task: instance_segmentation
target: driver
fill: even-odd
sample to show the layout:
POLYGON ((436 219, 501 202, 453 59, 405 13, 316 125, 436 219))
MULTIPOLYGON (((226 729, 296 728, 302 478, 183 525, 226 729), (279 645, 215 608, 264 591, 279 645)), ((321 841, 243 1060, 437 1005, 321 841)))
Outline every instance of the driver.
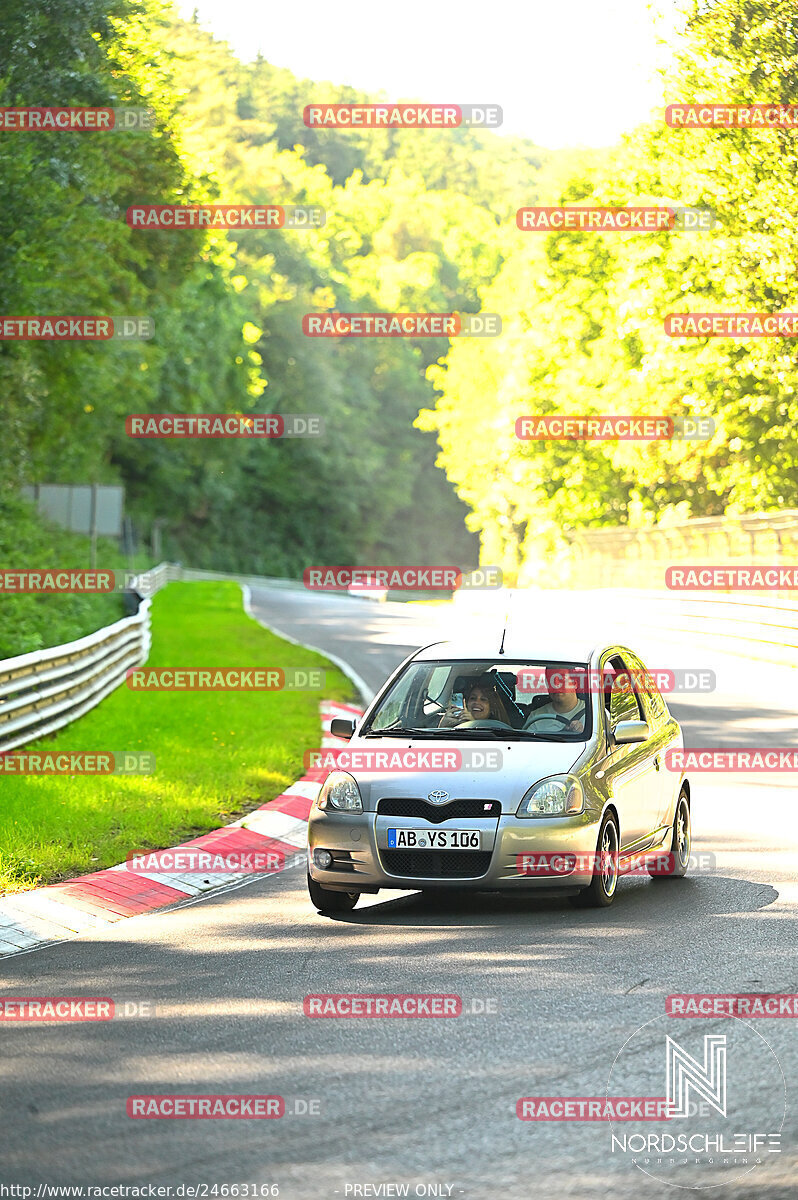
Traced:
POLYGON ((584 698, 577 695, 578 680, 576 674, 564 668, 546 668, 546 682, 549 698, 547 703, 531 711, 523 727, 538 733, 576 732, 580 733, 584 731, 586 706, 584 698))
POLYGON ((504 703, 494 687, 477 679, 469 687, 465 694, 465 703, 469 718, 476 721, 496 720, 511 725, 504 703))

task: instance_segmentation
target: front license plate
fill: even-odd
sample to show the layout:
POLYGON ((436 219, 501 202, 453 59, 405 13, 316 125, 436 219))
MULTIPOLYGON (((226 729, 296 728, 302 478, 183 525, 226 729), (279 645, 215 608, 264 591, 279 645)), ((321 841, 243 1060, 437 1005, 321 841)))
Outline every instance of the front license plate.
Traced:
POLYGON ((481 835, 479 830, 457 830, 453 829, 439 830, 413 829, 388 829, 388 849, 410 848, 417 849, 481 850, 481 835))

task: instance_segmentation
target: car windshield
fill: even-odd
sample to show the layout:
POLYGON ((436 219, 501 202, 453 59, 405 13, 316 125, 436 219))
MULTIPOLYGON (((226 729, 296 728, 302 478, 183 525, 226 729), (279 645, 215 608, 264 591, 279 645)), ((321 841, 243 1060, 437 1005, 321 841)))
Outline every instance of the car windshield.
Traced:
POLYGON ((518 662, 483 660, 423 660, 409 663, 384 696, 362 730, 362 736, 407 736, 448 739, 495 738, 506 740, 586 741, 592 732, 591 704, 585 686, 588 664, 545 660, 518 662))

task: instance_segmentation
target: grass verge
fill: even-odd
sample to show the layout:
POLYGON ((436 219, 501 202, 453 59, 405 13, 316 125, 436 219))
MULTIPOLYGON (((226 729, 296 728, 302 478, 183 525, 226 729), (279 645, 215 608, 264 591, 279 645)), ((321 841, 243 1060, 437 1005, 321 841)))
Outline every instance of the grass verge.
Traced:
POLYGON ((353 700, 355 689, 347 677, 319 654, 282 641, 244 613, 240 588, 234 582, 173 583, 153 598, 153 644, 146 668, 326 668, 324 691, 222 692, 132 691, 124 684, 85 717, 53 736, 35 742, 35 750, 80 752, 143 750, 154 753, 157 771, 152 776, 3 776, 0 780, 0 891, 17 891, 116 864, 132 849, 169 846, 229 821, 274 798, 304 772, 303 751, 320 744, 319 699, 353 700))

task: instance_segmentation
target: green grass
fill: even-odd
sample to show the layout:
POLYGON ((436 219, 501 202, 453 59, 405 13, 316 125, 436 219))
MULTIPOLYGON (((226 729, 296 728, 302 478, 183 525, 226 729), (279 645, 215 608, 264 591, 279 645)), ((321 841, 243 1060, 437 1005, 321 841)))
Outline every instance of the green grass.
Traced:
POLYGON ((168 846, 228 822, 275 797, 304 772, 303 751, 320 744, 319 699, 352 700, 352 682, 319 654, 288 643, 270 633, 243 612, 240 587, 233 583, 173 583, 153 598, 153 644, 146 668, 323 667, 327 670, 325 691, 223 692, 134 692, 123 684, 92 712, 53 736, 34 742, 28 749, 90 752, 140 750, 154 753, 157 768, 153 776, 0 776, 0 891, 16 891, 116 864, 134 849, 168 846))

